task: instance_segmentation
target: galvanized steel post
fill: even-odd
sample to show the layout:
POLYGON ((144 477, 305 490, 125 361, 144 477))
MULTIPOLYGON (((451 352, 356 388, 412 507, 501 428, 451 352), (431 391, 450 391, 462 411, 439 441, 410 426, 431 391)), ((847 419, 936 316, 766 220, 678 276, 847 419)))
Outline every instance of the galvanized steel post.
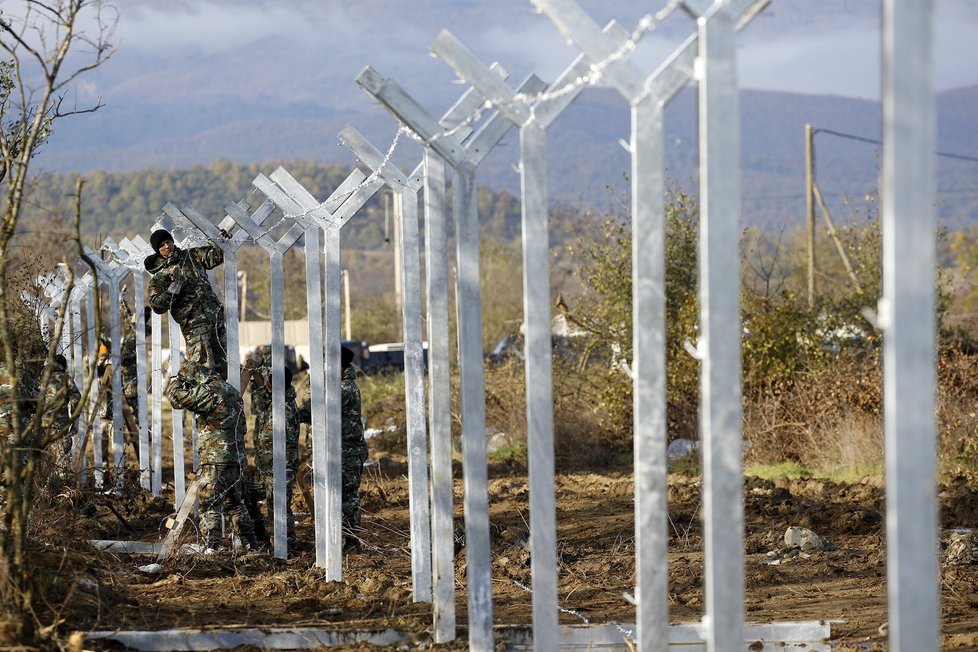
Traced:
POLYGON ((704 535, 707 650, 742 650, 745 614, 743 541, 744 527, 741 410, 740 314, 739 307, 739 121, 735 67, 735 23, 727 7, 715 4, 711 12, 698 18, 699 40, 700 246, 700 283, 702 372, 701 377, 701 430, 704 473, 704 535))
POLYGON ((360 160, 378 174, 395 192, 395 218, 400 235, 399 241, 402 284, 402 319, 403 323, 408 462, 413 597, 414 601, 425 602, 431 601, 431 537, 428 495, 427 440, 425 410, 424 359, 422 335, 420 263, 417 205, 421 179, 414 176, 408 178, 393 166, 386 165, 384 155, 352 127, 348 126, 339 134, 340 141, 355 153, 360 160))
POLYGON ((136 349, 136 374, 138 405, 137 415, 139 430, 139 462, 141 486, 148 491, 152 488, 152 472, 150 454, 150 445, 147 398, 146 336, 144 318, 145 304, 145 268, 143 262, 146 257, 153 253, 152 247, 138 235, 131 239, 123 239, 119 244, 121 261, 132 270, 134 285, 134 305, 136 349))
POLYGON ((936 113, 932 76, 932 2, 928 0, 886 0, 883 4, 883 149, 881 179, 883 255, 883 295, 879 307, 879 321, 883 331, 884 409, 887 516, 887 579, 890 648, 898 652, 938 650, 940 625, 936 477, 936 399, 934 206, 936 113))
POLYGON ((339 230, 383 184, 378 180, 367 181, 362 171, 354 170, 322 205, 283 168, 279 167, 269 178, 259 174, 252 184, 303 228, 306 262, 307 294, 307 312, 309 324, 311 416, 315 524, 317 566, 325 567, 328 580, 342 580, 341 519, 341 461, 340 366, 338 330, 339 318, 338 292, 327 290, 324 302, 322 256, 326 258, 326 279, 334 289, 339 266, 339 230), (320 245, 320 229, 324 231, 325 243, 320 245), (328 328, 324 330, 324 307, 328 328))

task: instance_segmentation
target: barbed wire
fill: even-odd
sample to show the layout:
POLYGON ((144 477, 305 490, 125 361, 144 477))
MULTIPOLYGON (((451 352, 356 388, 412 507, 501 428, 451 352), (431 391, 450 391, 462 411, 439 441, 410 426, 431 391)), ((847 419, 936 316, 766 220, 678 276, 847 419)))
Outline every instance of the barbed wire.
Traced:
MULTIPOLYGON (((561 607, 558 603, 557 607, 559 611, 575 617, 585 624, 592 624, 591 620, 576 610, 561 607)), ((631 642, 636 642, 633 630, 626 629, 619 623, 615 621, 611 621, 618 631, 631 642)), ((531 588, 516 580, 511 580, 517 587, 527 592, 532 594, 531 588)))

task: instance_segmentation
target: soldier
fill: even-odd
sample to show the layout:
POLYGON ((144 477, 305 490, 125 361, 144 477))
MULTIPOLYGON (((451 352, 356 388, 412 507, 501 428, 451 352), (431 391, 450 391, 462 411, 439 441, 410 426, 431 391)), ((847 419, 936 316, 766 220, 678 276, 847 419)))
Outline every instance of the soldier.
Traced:
MULTIPOLYGON (((257 474, 252 489, 256 498, 265 498, 269 521, 274 522, 273 428, 272 419, 272 394, 271 367, 267 350, 258 349, 252 359, 248 383, 251 394, 252 411, 255 415, 255 466, 257 474)), ((285 412, 286 474, 287 540, 290 547, 296 544, 295 525, 292 507, 292 499, 296 475, 298 471, 298 444, 301 422, 310 423, 309 410, 301 411, 296 404, 296 391, 292 384, 292 371, 287 366, 284 370, 285 378, 285 412)), ((257 501, 252 513, 257 509, 257 501)))
MULTIPOLYGON (((341 349, 342 378, 341 391, 342 398, 341 425, 342 449, 341 459, 342 473, 342 517, 345 536, 344 551, 356 550, 360 546, 359 533, 361 529, 361 508, 359 490, 364 462, 368 456, 361 410, 361 398, 353 362, 356 353, 344 345, 341 349)), ((311 402, 307 401, 300 410, 306 423, 309 423, 311 402)))
MULTIPOLYGON (((137 320, 126 302, 122 302, 127 318, 126 325, 121 344, 120 359, 122 371, 123 394, 132 416, 132 422, 136 427, 136 432, 131 433, 131 439, 135 442, 138 436, 139 416, 137 356, 137 341, 136 336, 137 320)), ((148 329, 152 311, 148 305, 144 310, 143 321, 144 332, 148 329)))
POLYGON ((43 428, 49 433, 49 438, 53 433, 63 438, 59 462, 64 466, 68 466, 72 461, 71 453, 75 429, 75 421, 73 417, 77 417, 78 402, 80 398, 80 392, 67 370, 67 361, 64 355, 59 354, 55 356, 53 367, 45 393, 45 407, 42 423, 43 428))
MULTIPOLYGON (((14 340, 14 350, 19 354, 16 377, 9 369, 4 361, 0 358, 0 444, 8 446, 8 456, 18 449, 21 453, 13 458, 20 463, 15 462, 14 478, 18 477, 22 468, 26 465, 29 459, 29 449, 33 447, 33 439, 30 431, 36 410, 41 367, 36 361, 46 354, 42 346, 25 347, 14 340), (20 417, 15 420, 17 413, 20 417)), ((4 473, 3 484, 10 482, 12 478, 4 473)))
POLYGON ((157 314, 164 314, 169 310, 180 327, 187 345, 187 358, 204 364, 226 379, 227 375, 226 331, 223 307, 214 292, 206 273, 223 262, 223 251, 215 244, 184 250, 176 247, 169 232, 160 228, 151 235, 150 241, 155 253, 145 259, 144 266, 153 276, 149 285, 149 304, 157 314))
POLYGON ((201 506, 201 528, 205 536, 205 544, 208 549, 217 549, 221 541, 222 513, 253 551, 259 547, 248 510, 242 510, 241 467, 244 451, 243 431, 244 423, 243 402, 239 392, 208 368, 192 360, 187 360, 181 366, 178 374, 169 381, 165 393, 173 407, 193 411, 199 432, 196 447, 200 464, 197 474, 199 484, 198 496, 201 506))
MULTIPOLYGON (((108 440, 114 442, 113 434, 114 422, 114 405, 112 385, 111 340, 107 332, 99 336, 99 345, 96 367, 99 384, 98 402, 102 434, 109 433, 108 440)), ((131 445, 134 451, 135 459, 139 460, 138 421, 138 411, 134 411, 133 405, 138 406, 138 397, 134 402, 130 402, 126 390, 127 374, 127 356, 131 357, 132 375, 135 376, 135 334, 128 327, 120 347, 122 352, 120 357, 123 386, 123 443, 131 445), (126 348, 130 348, 129 354, 126 348)), ((135 377, 131 382, 135 390, 135 377)))
POLYGON ((13 376, 9 371, 6 364, 0 359, 0 435, 5 439, 7 444, 18 445, 14 440, 14 403, 19 410, 19 423, 21 435, 25 440, 29 441, 27 430, 36 405, 34 388, 30 380, 30 374, 21 369, 17 376, 16 390, 14 389, 13 376))
POLYGON ((348 531, 344 547, 348 550, 359 547, 359 533, 361 529, 361 506, 359 492, 363 467, 368 455, 361 410, 361 397, 356 378, 356 371, 352 363, 355 355, 351 349, 342 346, 341 352, 342 374, 342 458, 342 509, 344 526, 348 531))

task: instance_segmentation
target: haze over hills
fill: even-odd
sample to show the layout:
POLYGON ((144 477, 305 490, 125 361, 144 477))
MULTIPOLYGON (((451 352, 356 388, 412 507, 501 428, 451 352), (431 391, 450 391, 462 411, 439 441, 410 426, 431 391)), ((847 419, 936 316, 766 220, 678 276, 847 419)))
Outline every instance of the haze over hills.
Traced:
MULTIPOLYGON (((182 122, 179 107, 160 113, 161 120, 148 124, 139 118, 145 107, 135 103, 108 131, 93 130, 64 137, 61 133, 46 147, 41 166, 60 171, 90 171, 92 159, 112 162, 101 168, 120 171, 150 167, 177 168, 224 158, 239 162, 265 161, 287 153, 288 158, 345 164, 352 163, 349 153, 337 145, 336 134, 350 122, 382 149, 390 142, 392 123, 385 113, 325 112, 313 106, 294 105, 269 116, 259 107, 217 105, 195 108, 212 119, 205 125, 182 122)), ((747 90, 741 93, 742 194, 745 223, 773 228, 797 223, 804 215, 804 124, 869 139, 880 139, 880 104, 856 99, 747 90)), ((618 141, 629 137, 629 114, 625 103, 610 90, 589 89, 573 104, 550 130, 549 172, 551 194, 555 202, 590 206, 598 210, 614 209, 628 190, 629 156, 618 141)), ((876 191, 879 146, 819 132, 815 137, 817 180, 830 206, 844 220, 866 204, 865 197, 876 191), (851 205, 843 207, 842 198, 848 197, 851 205)), ((667 173, 679 186, 694 190, 696 177, 695 94, 687 89, 666 110, 667 173)), ((939 158, 939 216, 951 227, 978 222, 978 162, 939 158)), ((978 155, 978 132, 970 121, 978 112, 978 86, 942 93, 939 98, 939 150, 973 156, 978 155)), ((519 194, 519 178, 514 168, 518 152, 516 136, 512 131, 479 170, 478 184, 519 194)), ((398 159, 420 161, 420 149, 405 137, 398 142, 398 159)))
MULTIPOLYGON (((368 64, 397 81, 435 114, 446 109, 462 91, 449 68, 427 54, 427 43, 446 25, 484 61, 500 60, 510 72, 513 87, 531 71, 552 80, 576 55, 545 16, 537 15, 528 0, 420 0, 410 3, 368 0, 361 3, 251 0, 158 3, 150 0, 131 0, 122 7, 119 54, 107 65, 93 72, 78 92, 80 100, 101 96, 106 104, 99 112, 64 122, 38 158, 36 171, 123 171, 148 167, 180 168, 224 158, 237 162, 308 159, 324 163, 353 164, 353 156, 337 144, 336 134, 349 122, 383 151, 390 145, 397 126, 352 80, 368 64)), ((792 84, 795 60, 813 65, 812 47, 844 92, 872 99, 878 92, 878 80, 867 84, 862 70, 879 66, 865 53, 879 47, 866 30, 878 29, 879 5, 858 0, 775 0, 741 37, 739 72, 743 88, 804 88, 806 93, 746 89, 740 94, 744 222, 771 227, 796 224, 803 216, 804 124, 873 140, 880 137, 879 102, 806 91, 820 88, 814 69, 799 67, 792 84)), ((618 141, 629 137, 627 105, 609 89, 587 89, 550 129, 550 188, 553 201, 616 210, 627 191, 628 156, 618 141)), ((878 146, 821 133, 816 137, 817 179, 834 213, 844 220, 868 208, 865 197, 876 190, 878 146)), ((978 157, 978 85, 940 92, 938 150, 978 157)), ((695 95, 688 88, 666 108, 667 164, 671 176, 683 187, 693 190, 696 176, 695 95)), ((951 226, 978 221, 978 162, 941 158, 939 187, 940 214, 951 226)), ((515 133, 511 133, 480 169, 478 183, 518 194, 515 133)), ((686 15, 675 15, 662 22, 634 55, 648 70, 694 28, 686 15)), ((960 49, 975 39, 956 35, 978 23, 978 3, 950 1, 938 4, 955 11, 940 20, 938 39, 960 49)), ((649 7, 624 0, 583 0, 579 3, 601 24, 613 16, 630 27, 649 7)), ((405 168, 421 159, 418 144, 402 137, 392 160, 405 168)), ((937 84, 944 88, 956 79, 938 51, 937 84)))

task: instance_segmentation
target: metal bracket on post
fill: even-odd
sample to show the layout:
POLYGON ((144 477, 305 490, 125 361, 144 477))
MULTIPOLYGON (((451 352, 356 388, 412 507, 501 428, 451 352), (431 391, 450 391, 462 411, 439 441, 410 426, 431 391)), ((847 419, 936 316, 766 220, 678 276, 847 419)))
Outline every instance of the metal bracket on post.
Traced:
POLYGON ((310 397, 312 409, 313 475, 317 566, 325 567, 327 579, 338 581, 342 579, 341 492, 341 406, 339 332, 339 230, 383 184, 378 178, 365 183, 366 175, 355 169, 322 204, 283 168, 279 167, 269 178, 259 174, 252 184, 304 229, 310 352, 310 397), (325 294, 322 280, 324 270, 320 264, 320 253, 325 256, 325 294), (325 242, 320 247, 320 228, 325 242))

